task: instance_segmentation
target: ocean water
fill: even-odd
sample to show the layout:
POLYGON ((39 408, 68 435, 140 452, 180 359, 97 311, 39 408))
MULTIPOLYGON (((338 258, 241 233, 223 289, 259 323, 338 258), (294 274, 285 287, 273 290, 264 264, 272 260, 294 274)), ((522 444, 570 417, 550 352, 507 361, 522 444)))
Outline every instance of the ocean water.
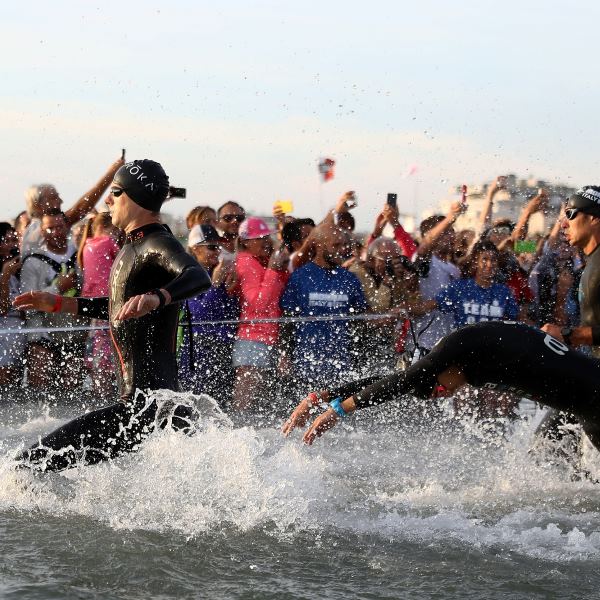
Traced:
MULTIPOLYGON (((0 407, 0 598, 267 598, 593 598, 600 596, 600 486, 586 480, 573 482, 570 469, 550 454, 529 452, 537 415, 521 419, 505 430, 494 424, 388 405, 335 428, 309 448, 301 444, 299 431, 283 440, 274 422, 234 427, 206 398, 196 400, 202 416, 196 435, 188 436, 166 430, 153 434, 138 452, 104 464, 73 469, 63 474, 35 474, 14 471, 12 457, 19 448, 94 405, 65 404, 44 397, 35 402, 3 397, 0 407)), ((596 453, 588 453, 588 464, 595 466, 596 453)))

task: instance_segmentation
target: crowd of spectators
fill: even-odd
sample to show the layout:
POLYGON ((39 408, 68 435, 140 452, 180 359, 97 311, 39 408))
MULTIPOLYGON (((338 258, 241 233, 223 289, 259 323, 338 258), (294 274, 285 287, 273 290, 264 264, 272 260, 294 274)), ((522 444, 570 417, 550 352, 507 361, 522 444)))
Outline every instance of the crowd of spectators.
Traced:
MULTIPOLYGON (((507 182, 500 176, 488 189, 487 204, 478 230, 455 231, 455 223, 469 205, 457 200, 446 215, 434 215, 421 222, 417 236, 404 230, 395 205, 383 205, 368 236, 358 236, 353 215, 354 193, 346 192, 321 222, 284 213, 277 204, 272 211, 277 225, 272 230, 264 219, 247 214, 242 202, 228 201, 218 207, 197 206, 186 217, 188 236, 184 244, 211 276, 214 285, 208 292, 183 304, 180 313, 179 362, 182 389, 209 394, 231 410, 242 411, 273 404, 285 394, 291 401, 320 386, 406 366, 455 328, 485 320, 519 320, 536 326, 548 322, 564 326, 578 324, 577 286, 584 260, 561 236, 562 213, 546 236, 529 237, 527 224, 534 213, 545 210, 548 196, 543 188, 524 206, 518 222, 492 221, 494 196, 507 182)), ((110 270, 124 240, 121 232, 112 225, 110 215, 95 208, 123 161, 115 161, 92 188, 66 211, 54 185, 33 185, 26 193, 26 210, 17 215, 13 223, 0 223, 0 385, 68 391, 85 385, 106 396, 114 382, 111 341, 106 329, 72 331, 74 325, 106 325, 63 314, 19 313, 10 304, 16 294, 41 289, 64 295, 99 296, 107 295, 110 270)))

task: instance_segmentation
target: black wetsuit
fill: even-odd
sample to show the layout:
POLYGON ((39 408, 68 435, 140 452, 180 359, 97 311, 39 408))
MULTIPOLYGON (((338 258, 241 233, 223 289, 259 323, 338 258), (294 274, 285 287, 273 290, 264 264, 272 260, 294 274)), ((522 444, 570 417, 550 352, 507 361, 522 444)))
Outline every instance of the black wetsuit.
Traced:
POLYGON ((592 328, 592 342, 593 346, 600 346, 600 245, 586 258, 586 265, 582 274, 579 289, 579 300, 580 306, 581 326, 588 326, 592 328))
MULTIPOLYGON (((150 224, 133 231, 128 235, 124 246, 114 261, 110 276, 110 298, 78 298, 78 313, 98 319, 108 319, 118 365, 117 380, 121 402, 79 417, 59 428, 18 457, 41 470, 60 470, 81 462, 90 464, 134 449, 145 436, 155 428, 157 403, 147 400, 144 391, 161 389, 178 390, 177 369, 175 349, 179 301, 195 296, 211 286, 210 277, 194 258, 185 251, 166 226, 158 224, 150 224), (129 298, 161 287, 171 294, 171 303, 140 318, 117 321, 113 318, 129 298)), ((184 428, 191 416, 189 407, 175 407, 173 425, 184 428)))
MULTIPOLYGON (((581 276, 578 292, 580 315, 580 326, 592 328, 592 353, 596 358, 600 358, 600 245, 591 254, 586 257, 586 264, 581 276)), ((540 436, 551 439, 562 439, 565 430, 563 426, 577 422, 576 415, 556 409, 549 411, 539 426, 537 433, 540 436)), ((568 429, 569 433, 573 435, 572 431, 568 429)), ((579 435, 574 437, 578 439, 579 435)))
POLYGON ((574 414, 593 444, 600 449, 600 361, 571 349, 546 333, 523 324, 496 322, 484 322, 461 328, 441 340, 430 353, 406 370, 378 380, 371 378, 347 384, 329 391, 331 398, 354 396, 357 408, 364 408, 409 394, 424 398, 430 397, 438 384, 437 376, 452 366, 460 367, 469 385, 502 391, 509 391, 523 397, 528 397, 554 408, 574 414))

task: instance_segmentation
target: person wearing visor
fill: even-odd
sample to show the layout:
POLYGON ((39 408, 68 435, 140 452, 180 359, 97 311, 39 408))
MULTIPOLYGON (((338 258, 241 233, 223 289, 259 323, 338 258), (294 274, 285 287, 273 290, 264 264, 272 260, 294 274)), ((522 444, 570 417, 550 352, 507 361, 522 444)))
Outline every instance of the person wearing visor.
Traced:
POLYGON ((571 328, 561 328, 555 324, 547 323, 541 329, 571 347, 592 346, 593 355, 600 359, 600 250, 598 250, 600 243, 600 186, 585 186, 569 198, 564 209, 564 218, 562 224, 564 234, 570 245, 580 249, 585 256, 585 267, 582 274, 579 287, 580 317, 580 326, 571 328))
POLYGON ((186 301, 180 323, 179 379, 183 388, 197 394, 205 393, 215 398, 222 406, 226 406, 231 399, 233 384, 232 350, 237 328, 237 324, 203 324, 208 322, 238 319, 240 311, 238 298, 236 294, 237 280, 234 263, 227 261, 219 261, 223 239, 212 225, 193 225, 188 238, 188 250, 208 272, 212 279, 212 287, 206 292, 186 301))
MULTIPOLYGON (((236 261, 236 268, 239 284, 238 292, 240 300, 242 320, 267 319, 278 319, 282 314, 279 303, 289 277, 288 269, 289 253, 286 248, 273 252, 272 232, 265 221, 257 217, 248 217, 239 228, 239 251, 236 261)), ((233 364, 235 371, 235 382, 233 398, 233 408, 237 411, 243 411, 251 407, 252 402, 267 400, 266 382, 269 372, 275 370, 277 355, 275 346, 279 337, 279 325, 276 321, 268 323, 243 323, 239 325, 233 351, 233 364)))
MULTIPOLYGON (((57 313, 71 313, 108 321, 117 365, 117 382, 121 402, 86 414, 64 425, 21 454, 18 458, 24 466, 43 471, 57 471, 80 464, 93 464, 136 449, 140 443, 157 425, 164 426, 166 419, 159 418, 157 402, 148 397, 150 390, 179 390, 175 349, 179 303, 209 288, 211 283, 206 270, 186 252, 167 227, 160 222, 160 210, 169 193, 169 179, 161 165, 151 160, 136 160, 125 164, 116 171, 107 201, 113 224, 124 231, 126 240, 111 269, 108 297, 84 298, 67 297, 43 291, 33 291, 16 297, 14 305, 21 310, 34 310, 57 313)), ((175 428, 185 429, 194 415, 189 407, 178 405, 172 411, 171 422, 175 428)))

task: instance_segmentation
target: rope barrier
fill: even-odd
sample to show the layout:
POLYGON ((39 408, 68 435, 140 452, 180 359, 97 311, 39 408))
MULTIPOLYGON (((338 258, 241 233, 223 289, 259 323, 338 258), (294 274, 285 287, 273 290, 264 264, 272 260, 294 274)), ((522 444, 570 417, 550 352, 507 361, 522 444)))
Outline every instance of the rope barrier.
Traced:
MULTIPOLYGON (((405 315, 389 313, 377 314, 336 315, 326 316, 287 317, 275 318, 251 319, 231 319, 207 321, 195 321, 190 324, 196 327, 219 325, 264 324, 271 323, 290 324, 297 323, 353 321, 372 321, 405 318, 405 315)), ((99 325, 95 326, 80 326, 45 328, 30 328, 24 327, 13 329, 8 328, 0 329, 0 335, 28 334, 51 333, 58 333, 82 331, 100 331, 109 329, 108 325, 99 325)), ((179 322, 179 327, 188 327, 188 324, 179 322)))

